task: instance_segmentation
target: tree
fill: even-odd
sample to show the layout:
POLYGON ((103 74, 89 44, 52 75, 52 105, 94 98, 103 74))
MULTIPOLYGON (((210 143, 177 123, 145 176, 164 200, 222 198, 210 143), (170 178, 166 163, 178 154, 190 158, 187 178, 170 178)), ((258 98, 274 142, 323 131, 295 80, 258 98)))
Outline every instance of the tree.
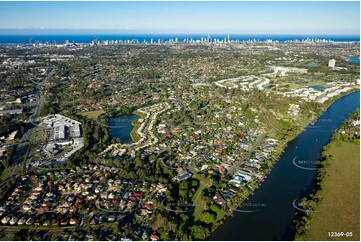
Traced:
POLYGON ((180 189, 179 192, 179 196, 183 198, 187 198, 187 194, 188 190, 182 189, 180 189))
POLYGON ((191 227, 191 234, 194 239, 200 240, 204 240, 206 237, 208 233, 208 230, 201 226, 197 225, 191 227))
POLYGON ((199 184, 199 180, 193 179, 192 180, 192 187, 194 188, 198 188, 199 184))
POLYGON ((179 188, 179 189, 183 190, 184 188, 184 190, 188 189, 188 185, 187 181, 182 181, 181 183, 180 181, 179 188))
POLYGON ((200 216, 200 221, 201 221, 207 224, 212 224, 214 223, 216 218, 215 215, 209 212, 203 212, 200 216))
POLYGON ((220 209, 217 205, 213 204, 210 206, 210 209, 214 212, 218 214, 220 211, 220 209))

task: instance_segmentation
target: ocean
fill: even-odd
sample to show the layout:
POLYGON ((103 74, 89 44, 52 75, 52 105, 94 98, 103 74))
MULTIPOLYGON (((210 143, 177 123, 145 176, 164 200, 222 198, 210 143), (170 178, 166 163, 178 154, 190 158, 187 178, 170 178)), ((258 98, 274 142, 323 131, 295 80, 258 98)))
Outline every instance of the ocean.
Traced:
MULTIPOLYGON (((63 44, 67 39, 71 44, 72 42, 79 43, 91 43, 95 35, 89 34, 58 35, 54 34, 50 35, 0 35, 0 44, 27 44, 31 38, 31 43, 52 43, 63 44)), ((270 39, 274 41, 278 41, 283 42, 289 40, 300 40, 309 38, 310 39, 323 39, 335 41, 347 41, 360 42, 360 36, 354 35, 333 35, 335 36, 327 35, 244 35, 230 34, 230 40, 238 40, 242 41, 253 40, 265 41, 270 39)), ((199 40, 203 37, 205 40, 208 36, 208 34, 112 34, 97 35, 97 39, 101 41, 106 40, 134 40, 136 39, 140 42, 145 41, 150 42, 152 38, 155 43, 159 39, 165 41, 172 39, 178 38, 178 42, 187 39, 199 40)), ((221 34, 211 34, 211 38, 214 39, 224 40, 229 35, 221 34)))

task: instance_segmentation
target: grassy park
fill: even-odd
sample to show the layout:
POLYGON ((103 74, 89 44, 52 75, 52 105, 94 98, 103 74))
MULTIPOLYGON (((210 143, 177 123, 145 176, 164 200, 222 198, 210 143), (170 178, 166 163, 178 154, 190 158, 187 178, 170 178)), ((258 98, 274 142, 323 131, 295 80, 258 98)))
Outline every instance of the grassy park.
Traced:
POLYGON ((95 111, 90 111, 79 113, 80 115, 84 116, 89 119, 95 119, 102 114, 106 112, 103 110, 93 110, 95 111))
POLYGON ((205 206, 206 206, 206 202, 202 199, 202 192, 205 188, 209 188, 212 184, 212 180, 210 179, 206 179, 204 176, 197 174, 193 176, 195 177, 193 178, 199 179, 200 183, 199 187, 195 194, 194 195, 192 200, 195 206, 194 214, 195 220, 198 220, 203 211, 205 206))
POLYGON ((360 172, 360 146, 356 144, 334 141, 330 147, 329 152, 334 158, 326 169, 327 174, 323 188, 321 192, 323 199, 318 206, 317 213, 314 213, 309 228, 306 232, 307 239, 312 240, 359 240, 360 228, 359 226, 360 222, 360 200, 359 196, 360 192, 360 172), (338 237, 329 237, 328 232, 352 232, 353 236, 351 237, 342 236, 338 237))

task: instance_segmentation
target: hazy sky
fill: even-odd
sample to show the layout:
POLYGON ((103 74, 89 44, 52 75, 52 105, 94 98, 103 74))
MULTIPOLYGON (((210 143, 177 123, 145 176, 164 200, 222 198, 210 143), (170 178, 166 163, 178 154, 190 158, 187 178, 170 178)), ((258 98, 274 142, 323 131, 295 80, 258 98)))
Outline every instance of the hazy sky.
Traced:
MULTIPOLYGON (((356 2, 0 2, 0 25, 1 33, 19 33, 39 30, 18 30, 33 28, 58 29, 72 29, 103 30, 107 30, 111 32, 148 33, 228 33, 251 34, 360 34, 360 2, 356 2), (3 29, 19 29, 13 31, 3 29)), ((40 30, 45 32, 50 30, 40 30)))

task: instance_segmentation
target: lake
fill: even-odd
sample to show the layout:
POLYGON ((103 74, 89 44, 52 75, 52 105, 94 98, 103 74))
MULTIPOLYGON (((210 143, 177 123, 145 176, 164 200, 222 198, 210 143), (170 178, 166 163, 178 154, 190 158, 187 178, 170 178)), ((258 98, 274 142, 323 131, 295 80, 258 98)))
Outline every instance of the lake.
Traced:
POLYGON ((274 85, 269 85, 265 86, 266 89, 270 89, 276 86, 274 85))
POLYGON ((316 121, 311 124, 295 139, 289 143, 284 152, 277 161, 265 180, 249 199, 239 208, 242 210, 236 212, 231 216, 215 231, 211 235, 207 240, 293 240, 294 234, 292 227, 294 218, 297 211, 294 205, 299 203, 301 198, 306 196, 312 192, 316 176, 316 163, 319 159, 324 146, 328 144, 333 133, 344 120, 360 106, 360 92, 356 91, 341 98, 334 102, 316 121))
POLYGON ((122 143, 128 143, 132 142, 132 139, 130 134, 134 127, 132 124, 132 121, 139 118, 141 116, 134 114, 124 114, 126 115, 122 115, 115 117, 109 119, 109 124, 111 136, 113 138, 119 138, 122 143))
POLYGON ((354 56, 348 56, 348 57, 352 63, 355 63, 360 64, 360 59, 358 57, 354 56))
POLYGON ((311 86, 307 86, 307 88, 320 89, 325 89, 325 86, 319 85, 313 85, 311 86))

